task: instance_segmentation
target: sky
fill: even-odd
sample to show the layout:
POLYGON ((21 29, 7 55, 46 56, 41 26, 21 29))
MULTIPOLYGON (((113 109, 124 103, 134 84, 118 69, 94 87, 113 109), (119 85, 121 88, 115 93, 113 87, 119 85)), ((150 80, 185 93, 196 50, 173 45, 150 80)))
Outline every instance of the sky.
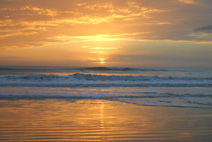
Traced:
POLYGON ((157 68, 212 68, 212 0, 0 0, 0 66, 65 66, 80 67, 97 66, 120 67, 157 68))

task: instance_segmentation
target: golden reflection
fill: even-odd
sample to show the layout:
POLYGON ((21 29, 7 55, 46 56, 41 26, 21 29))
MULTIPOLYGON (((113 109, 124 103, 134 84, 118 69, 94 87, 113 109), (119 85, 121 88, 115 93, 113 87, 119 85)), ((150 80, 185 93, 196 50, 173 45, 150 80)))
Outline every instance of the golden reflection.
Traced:
POLYGON ((101 116, 100 123, 100 128, 103 129, 104 129, 104 102, 102 102, 100 108, 100 118, 101 116))
MULTIPOLYGON (((48 100, 29 100, 5 101, 1 100, 0 114, 5 114, 0 117, 1 128, 0 135, 10 141, 17 141, 17 136, 19 141, 31 141, 35 139, 40 140, 50 141, 55 138, 59 141, 131 141, 136 140, 153 141, 159 137, 161 141, 165 140, 172 141, 183 141, 199 136, 204 131, 210 128, 210 124, 207 128, 195 123, 190 123, 190 117, 195 120, 194 122, 202 121, 202 117, 196 117, 196 112, 188 118, 187 113, 191 109, 186 109, 159 107, 155 107, 139 106, 131 104, 123 103, 116 101, 108 101, 99 99, 93 100, 48 100), (194 126, 198 129, 189 129, 194 126), (19 132, 21 133, 14 133, 14 131, 19 132), (184 126, 181 128, 178 126, 184 126), (203 131, 202 128, 206 128, 203 131)), ((204 110, 196 110, 201 112, 201 114, 207 114, 211 112, 210 110, 204 110)), ((208 121, 210 116, 208 116, 208 121)))

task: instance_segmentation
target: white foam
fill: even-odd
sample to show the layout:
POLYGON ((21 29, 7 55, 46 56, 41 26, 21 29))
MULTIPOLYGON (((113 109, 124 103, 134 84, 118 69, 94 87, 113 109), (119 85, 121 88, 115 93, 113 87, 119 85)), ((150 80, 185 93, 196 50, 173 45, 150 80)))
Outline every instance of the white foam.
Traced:
POLYGON ((63 76, 61 75, 53 75, 37 74, 33 75, 17 76, 0 76, 0 86, 5 87, 9 86, 22 87, 22 86, 29 87, 212 87, 212 78, 202 77, 175 77, 143 76, 133 76, 131 75, 127 76, 121 75, 123 76, 107 75, 101 75, 85 74, 75 73, 75 74, 63 76))
POLYGON ((78 100, 99 100, 99 99, 103 100, 118 101, 126 103, 137 104, 137 105, 160 106, 183 107, 191 107, 208 108, 212 108, 212 99, 211 101, 212 94, 211 92, 203 93, 170 93, 152 92, 143 90, 139 88, 134 88, 138 91, 134 92, 131 91, 135 89, 119 88, 110 89, 100 88, 86 88, 86 91, 79 88, 49 88, 44 87, 40 88, 30 87, 19 87, 15 88, 9 88, 6 90, 0 90, 3 93, 0 93, 0 99, 14 100, 21 99, 32 99, 30 100, 39 99, 55 99, 78 100))
POLYGON ((170 76, 166 77, 152 76, 143 76, 121 75, 123 76, 115 75, 100 75, 88 74, 76 73, 72 75, 61 76, 59 75, 53 75, 37 74, 33 75, 17 76, 0 76, 0 80, 16 80, 38 81, 52 81, 77 80, 97 81, 211 81, 212 83, 212 77, 176 77, 170 76))

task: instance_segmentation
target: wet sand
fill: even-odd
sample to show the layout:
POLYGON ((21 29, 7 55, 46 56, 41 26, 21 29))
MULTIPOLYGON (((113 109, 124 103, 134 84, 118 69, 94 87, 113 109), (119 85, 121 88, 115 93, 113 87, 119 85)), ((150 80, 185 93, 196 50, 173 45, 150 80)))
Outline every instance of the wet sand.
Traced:
POLYGON ((59 100, 51 99, 49 100, 0 100, 0 141, 10 142, 17 141, 15 142, 32 141, 47 141, 51 142, 58 141, 130 141, 165 142, 171 142, 176 141, 183 142, 187 141, 198 142, 212 142, 212 109, 187 108, 142 106, 112 101, 100 100, 59 100))

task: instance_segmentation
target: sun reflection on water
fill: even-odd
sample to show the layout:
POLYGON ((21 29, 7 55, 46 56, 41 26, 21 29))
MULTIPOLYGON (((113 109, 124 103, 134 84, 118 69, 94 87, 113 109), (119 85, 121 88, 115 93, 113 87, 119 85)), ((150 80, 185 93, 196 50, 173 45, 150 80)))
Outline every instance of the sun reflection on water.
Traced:
MULTIPOLYGON (((135 105, 122 103, 114 101, 108 101, 99 99, 93 100, 76 100, 65 100, 64 101, 58 100, 23 100, 11 102, 12 101, 1 101, 0 114, 5 114, 0 117, 1 128, 0 135, 6 138, 10 141, 14 141, 18 137, 20 141, 30 141, 35 139, 40 140, 50 141, 55 138, 59 141, 127 141, 140 140, 147 141, 158 137, 162 140, 170 139, 170 141, 179 140, 183 141, 189 139, 194 135, 193 130, 189 129, 189 131, 185 130, 186 127, 190 128, 190 124, 185 121, 178 121, 187 119, 187 113, 181 113, 181 110, 173 108, 145 107, 140 107, 135 105), (185 126, 181 131, 179 124, 185 126), (19 131, 21 133, 12 133, 15 131, 19 131), (176 135, 177 132, 180 135, 176 135), (174 122, 176 123, 169 123, 174 122)), ((190 121, 189 117, 188 121, 190 121)))
POLYGON ((106 128, 104 126, 104 102, 102 102, 100 108, 100 118, 101 116, 100 123, 100 128, 102 129, 106 128))

